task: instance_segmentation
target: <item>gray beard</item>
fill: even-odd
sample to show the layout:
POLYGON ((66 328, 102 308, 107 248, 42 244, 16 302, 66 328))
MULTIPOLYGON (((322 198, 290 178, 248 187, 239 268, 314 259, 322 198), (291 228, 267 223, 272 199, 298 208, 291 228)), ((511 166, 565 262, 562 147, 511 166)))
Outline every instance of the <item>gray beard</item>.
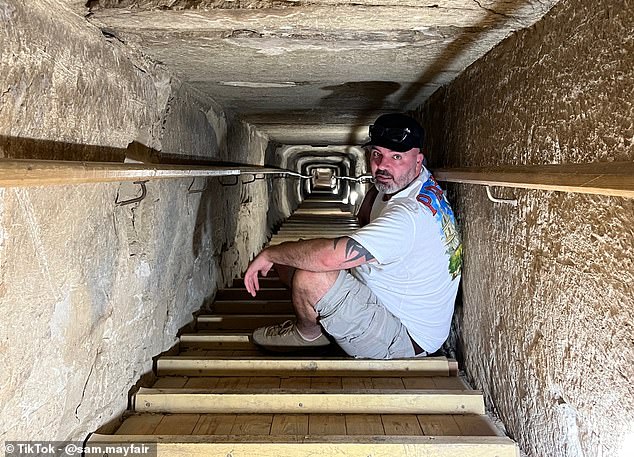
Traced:
POLYGON ((397 192, 400 190, 396 184, 394 184, 390 185, 376 182, 374 184, 378 191, 383 193, 386 194, 392 194, 397 192))
POLYGON ((375 181, 374 184, 377 190, 385 194, 391 195, 396 193, 406 188, 417 178, 418 174, 413 174, 411 177, 409 176, 404 179, 405 182, 402 185, 394 180, 391 184, 386 184, 375 181))

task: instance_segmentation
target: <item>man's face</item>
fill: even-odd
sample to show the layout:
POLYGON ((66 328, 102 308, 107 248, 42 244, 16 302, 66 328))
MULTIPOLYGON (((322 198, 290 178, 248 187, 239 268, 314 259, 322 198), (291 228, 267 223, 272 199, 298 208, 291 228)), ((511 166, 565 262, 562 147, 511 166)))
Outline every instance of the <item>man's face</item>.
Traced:
POLYGON ((407 187, 420 173, 423 156, 417 147, 406 152, 397 152, 381 146, 371 146, 369 151, 370 155, 370 163, 372 175, 375 180, 375 187, 380 191, 386 194, 393 194, 407 187))

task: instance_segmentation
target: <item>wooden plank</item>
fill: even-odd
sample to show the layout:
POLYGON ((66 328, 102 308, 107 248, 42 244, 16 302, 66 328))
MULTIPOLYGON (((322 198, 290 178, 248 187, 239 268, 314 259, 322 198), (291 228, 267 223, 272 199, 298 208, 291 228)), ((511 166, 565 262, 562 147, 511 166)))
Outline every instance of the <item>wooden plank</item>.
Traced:
POLYGON ((247 329, 252 330, 264 326, 282 323, 287 320, 296 318, 294 314, 258 314, 254 315, 199 315, 196 319, 197 328, 206 329, 245 330, 247 329))
POLYGON ((309 418, 307 414, 295 414, 291 415, 287 414, 274 414, 270 435, 307 435, 309 428, 308 424, 309 418))
POLYGON ((407 415, 391 414, 389 415, 381 415, 381 418, 386 435, 421 435, 423 434, 416 415, 407 415))
POLYGON ((273 417, 271 414, 238 414, 233 425, 231 434, 236 435, 269 435, 270 433, 273 417))
POLYGON ((282 377, 280 383, 280 387, 283 389, 309 390, 311 383, 311 377, 282 377))
POLYGON ((210 347, 211 349, 218 348, 225 348, 236 349, 253 347, 250 338, 253 332, 236 332, 232 334, 227 334, 207 332, 184 334, 180 336, 179 341, 180 345, 184 347, 197 347, 206 348, 205 344, 216 345, 210 347))
POLYGON ((241 376, 235 376, 231 377, 220 377, 216 386, 217 389, 225 389, 229 390, 246 389, 248 386, 249 378, 241 376))
POLYGON ((192 433, 194 435, 228 435, 230 434, 236 419, 236 414, 202 414, 192 433))
POLYGON ((187 381, 184 387, 186 389, 212 389, 217 387, 219 382, 221 378, 215 377, 191 377, 186 379, 187 381))
POLYGON ((597 163, 512 166, 489 167, 449 168, 434 170, 434 175, 438 181, 519 188, 582 193, 625 197, 634 198, 634 162, 595 162, 597 163))
POLYGON ((342 377, 342 388, 348 390, 356 389, 359 390, 370 390, 374 389, 373 378, 369 377, 342 377))
POLYGON ((263 389, 267 390, 272 389, 280 389, 280 377, 249 377, 248 388, 251 389, 263 389))
POLYGON ((311 382, 310 387, 311 390, 342 390, 342 377, 322 376, 324 377, 315 377, 311 378, 311 382))
POLYGON ((167 356, 157 359, 157 372, 159 376, 175 375, 188 376, 233 375, 254 376, 289 376, 295 374, 317 376, 396 376, 404 377, 417 376, 448 376, 448 361, 445 357, 384 360, 356 359, 345 358, 337 359, 293 358, 287 357, 250 359, 252 358, 203 358, 172 356, 167 356))
POLYGON ((200 417, 198 414, 169 414, 164 416, 154 431, 154 434, 161 435, 159 434, 168 435, 191 435, 200 417))
POLYGON ((372 380, 373 387, 376 389, 405 389, 402 379, 399 377, 373 377, 372 380))
POLYGON ((228 355, 232 357, 238 357, 242 358, 247 357, 259 357, 263 355, 263 354, 259 349, 255 349, 253 350, 235 350, 233 351, 229 354, 228 355))
POLYGON ((117 430, 115 434, 118 435, 151 435, 163 418, 163 415, 157 414, 146 414, 142 415, 136 415, 126 418, 117 430))
POLYGON ((185 386, 189 378, 182 376, 167 376, 163 377, 159 377, 153 385, 153 388, 179 388, 185 386))
POLYGON ((369 413, 373 412, 397 414, 484 414, 484 402, 480 393, 472 391, 437 391, 397 389, 393 390, 386 389, 347 391, 326 389, 306 391, 288 390, 267 387, 273 383, 258 389, 243 387, 246 382, 242 382, 242 386, 238 387, 211 390, 205 389, 152 389, 142 388, 134 395, 136 411, 172 413, 337 413, 369 413))
POLYGON ((177 356, 196 357, 196 358, 203 357, 217 357, 230 356, 233 350, 229 349, 219 350, 208 350, 200 348, 194 348, 190 349, 184 349, 179 352, 177 356))
POLYGON ((428 436, 461 436, 462 434, 460 429, 454 419, 454 415, 417 415, 417 418, 424 434, 428 436))
POLYGON ((0 163, 0 186, 5 187, 41 186, 46 185, 72 184, 125 181, 136 181, 173 178, 185 178, 241 175, 241 167, 180 165, 96 162, 67 161, 49 160, 26 160, 4 159, 0 163))
POLYGON ((486 415, 454 415, 454 419, 458 426, 464 436, 498 436, 501 434, 497 428, 493 426, 493 425, 486 415))
POLYGON ((286 300, 261 300, 261 296, 259 291, 255 300, 252 296, 249 300, 231 301, 215 301, 212 306, 214 314, 288 314, 292 313, 294 309, 290 298, 286 300))
MULTIPOLYGON (((284 285, 278 277, 272 276, 270 275, 264 278, 260 278, 259 282, 261 287, 268 288, 274 288, 283 287, 284 285)), ((244 278, 237 278, 233 280, 232 287, 244 288, 244 278)))
POLYGON ((437 377, 402 377, 401 379, 406 389, 435 389, 436 385, 434 381, 437 377))
MULTIPOLYGON (((253 298, 246 288, 232 288, 230 289, 219 289, 216 295, 216 300, 223 301, 229 301, 248 300, 253 298)), ((290 300, 291 294, 290 290, 287 288, 263 288, 258 291, 258 298, 262 300, 274 301, 283 300, 290 300)))
MULTIPOLYGON (((402 456, 433 457, 519 457, 519 451, 515 443, 507 437, 466 437, 361 435, 354 436, 338 435, 317 435, 312 432, 305 436, 299 435, 211 435, 155 436, 158 455, 198 457, 237 455, 244 457, 307 457, 341 455, 348 457, 397 457, 402 456)), ((108 435, 92 434, 87 443, 88 447, 93 443, 147 443, 148 437, 136 435, 108 435)), ((89 456, 101 455, 86 453, 89 456)))
POLYGON ((379 414, 346 414, 346 427, 347 435, 384 435, 385 431, 379 414))
POLYGON ((471 389, 461 378, 449 376, 450 377, 434 377, 433 381, 437 389, 454 390, 466 390, 471 389))
POLYGON ((346 428, 345 415, 341 414, 309 414, 309 435, 346 435, 346 428))

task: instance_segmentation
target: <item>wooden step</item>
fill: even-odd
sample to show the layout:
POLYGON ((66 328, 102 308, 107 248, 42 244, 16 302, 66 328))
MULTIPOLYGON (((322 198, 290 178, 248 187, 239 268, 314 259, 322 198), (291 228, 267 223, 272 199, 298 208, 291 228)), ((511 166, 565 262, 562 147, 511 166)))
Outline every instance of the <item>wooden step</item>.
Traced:
POLYGON ((180 336, 179 343, 181 350, 189 348, 212 349, 243 350, 252 350, 257 348, 250 340, 252 332, 244 332, 231 334, 222 334, 200 333, 184 334, 180 336))
MULTIPOLYGON (((280 300, 290 300, 291 294, 290 289, 283 287, 285 288, 261 288, 256 295, 259 300, 277 301, 280 300)), ((245 301, 253 298, 246 288, 233 288, 229 289, 219 289, 216 296, 216 300, 220 301, 239 300, 245 301)))
POLYGON ((321 223, 299 222, 294 223, 288 223, 283 225, 279 228, 277 234, 281 231, 302 230, 317 230, 322 229, 329 230, 352 229, 359 228, 359 224, 355 222, 333 222, 321 223))
POLYGON ((328 231, 316 230, 314 231, 303 231, 281 232, 272 236, 270 240, 287 239, 300 239, 298 238, 308 239, 321 238, 334 239, 345 236, 350 235, 356 231, 354 230, 338 230, 328 231))
POLYGON ((419 456, 454 457, 458 456, 473 457, 516 457, 520 454, 515 443, 495 429, 488 418, 480 415, 346 414, 144 414, 128 417, 114 435, 92 434, 87 444, 106 443, 157 443, 158 455, 217 456, 235 456, 260 457, 338 455, 368 457, 419 456))
POLYGON ((260 300, 262 290, 259 290, 255 298, 252 297, 247 300, 217 300, 211 306, 214 314, 290 314, 294 312, 294 308, 290 299, 284 300, 260 300))
POLYGON ((153 389, 141 388, 134 397, 135 410, 139 412, 183 413, 283 413, 288 414, 311 413, 345 413, 356 414, 369 413, 392 414, 485 414, 484 403, 481 393, 476 391, 435 390, 413 389, 409 390, 393 389, 322 391, 314 391, 306 392, 301 389, 247 389, 237 393, 230 389, 197 389, 175 388, 153 389))
POLYGON ((464 382, 462 378, 455 376, 423 376, 385 377, 379 371, 378 376, 306 376, 302 375, 294 376, 160 376, 154 384, 152 388, 172 388, 231 389, 236 393, 249 389, 302 389, 307 392, 318 391, 340 391, 344 389, 352 390, 354 389, 367 391, 384 389, 399 390, 414 390, 418 389, 435 390, 452 390, 457 391, 472 390, 470 386, 464 382))
POLYGON ((354 217, 346 216, 336 216, 316 215, 312 216, 308 215, 304 215, 300 216, 291 216, 282 226, 290 225, 305 224, 323 225, 334 224, 339 224, 343 225, 350 224, 358 224, 358 220, 354 217))
POLYGON ((135 413, 125 418, 115 435, 154 435, 158 434, 207 435, 242 435, 246 433, 262 435, 268 435, 269 439, 289 434, 321 436, 326 435, 344 436, 405 434, 411 436, 503 436, 502 432, 494 426, 489 418, 485 415, 466 414, 460 415, 435 415, 413 414, 396 415, 386 414, 167 414, 135 413), (295 427, 278 427, 283 422, 294 423, 295 427))
POLYGON ((260 327, 281 323, 287 320, 296 318, 294 314, 254 314, 252 315, 199 315, 196 319, 196 325, 197 329, 213 329, 236 330, 253 330, 260 327))
POLYGON ((333 233, 352 232, 359 228, 357 226, 352 226, 348 227, 282 227, 275 235, 292 234, 315 233, 333 233))
POLYGON ((291 358, 287 356, 275 358, 271 357, 254 359, 234 357, 228 358, 172 356, 170 357, 160 357, 157 361, 157 375, 162 376, 169 375, 192 376, 284 376, 301 374, 313 376, 379 376, 397 376, 401 377, 412 376, 448 376, 455 371, 455 361, 440 357, 432 357, 409 359, 381 360, 338 358, 319 359, 313 358, 291 358))
MULTIPOLYGON (((260 286, 263 288, 280 288, 285 286, 278 277, 273 276, 269 275, 268 277, 259 278, 260 286)), ((232 287, 239 288, 244 288, 244 278, 237 278, 233 280, 232 287)))

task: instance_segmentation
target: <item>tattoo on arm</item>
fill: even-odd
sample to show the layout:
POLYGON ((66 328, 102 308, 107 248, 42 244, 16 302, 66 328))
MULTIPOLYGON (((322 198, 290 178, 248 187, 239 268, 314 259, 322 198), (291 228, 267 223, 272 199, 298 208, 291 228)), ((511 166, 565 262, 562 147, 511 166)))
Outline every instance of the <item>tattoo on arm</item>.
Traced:
POLYGON ((334 249, 336 249, 338 242, 347 239, 345 250, 346 262, 353 262, 361 258, 368 262, 374 259, 374 256, 358 242, 351 238, 345 237, 334 239, 334 249))

